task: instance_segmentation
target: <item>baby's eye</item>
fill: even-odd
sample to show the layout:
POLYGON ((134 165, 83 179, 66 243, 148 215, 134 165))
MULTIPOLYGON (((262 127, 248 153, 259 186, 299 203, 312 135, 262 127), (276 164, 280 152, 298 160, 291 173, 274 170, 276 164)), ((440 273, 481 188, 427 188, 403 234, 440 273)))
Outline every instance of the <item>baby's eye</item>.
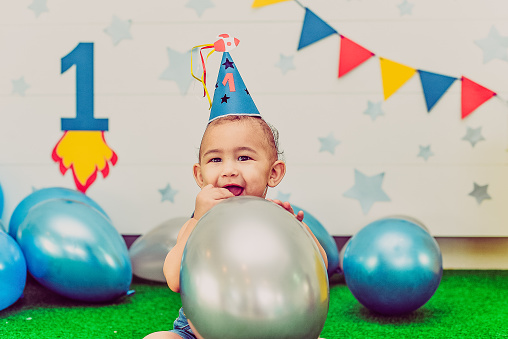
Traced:
POLYGON ((221 162, 221 158, 213 158, 208 161, 210 162, 221 162))
POLYGON ((241 161, 245 161, 250 160, 252 159, 248 156, 239 156, 238 160, 241 161))

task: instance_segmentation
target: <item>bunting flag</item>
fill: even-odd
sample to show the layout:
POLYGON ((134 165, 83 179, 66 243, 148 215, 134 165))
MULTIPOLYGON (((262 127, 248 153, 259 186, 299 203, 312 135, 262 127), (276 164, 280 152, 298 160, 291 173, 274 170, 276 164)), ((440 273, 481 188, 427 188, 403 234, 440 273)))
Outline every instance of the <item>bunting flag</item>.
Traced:
POLYGON ((454 82, 457 78, 447 76, 443 75, 420 70, 418 70, 420 78, 428 112, 430 112, 433 107, 437 102, 444 94, 454 82))
POLYGON ((298 47, 298 51, 299 50, 307 46, 327 37, 332 34, 338 34, 338 32, 315 14, 309 9, 305 7, 305 15, 298 47))
POLYGON ((380 57, 380 61, 382 81, 383 85, 384 99, 386 100, 393 94, 403 85, 416 73, 416 69, 412 68, 396 62, 380 57))
POLYGON ((478 84, 463 76, 462 75, 461 102, 462 119, 466 118, 470 114, 481 105, 490 99, 497 94, 494 92, 478 84))
POLYGON ((339 66, 339 71, 338 76, 339 78, 343 76, 350 71, 357 67, 364 62, 370 58, 375 55, 375 54, 342 35, 340 35, 341 39, 340 47, 339 66))
POLYGON ((253 4, 252 5, 253 8, 257 8, 266 6, 282 2, 288 1, 290 0, 254 0, 253 4))

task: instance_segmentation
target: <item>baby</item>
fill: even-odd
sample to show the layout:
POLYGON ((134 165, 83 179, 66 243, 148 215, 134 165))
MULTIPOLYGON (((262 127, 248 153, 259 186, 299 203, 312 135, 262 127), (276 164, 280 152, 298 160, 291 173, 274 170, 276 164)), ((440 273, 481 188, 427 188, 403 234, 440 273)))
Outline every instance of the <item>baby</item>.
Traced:
MULTIPOLYGON (((183 253, 187 240, 198 221, 207 211, 220 202, 231 197, 243 195, 249 196, 266 197, 268 187, 274 187, 278 185, 285 175, 286 165, 279 157, 278 144, 278 132, 260 117, 240 115, 227 115, 214 120, 209 123, 202 138, 199 154, 199 162, 193 166, 193 173, 196 182, 201 189, 196 198, 194 216, 184 224, 178 234, 177 243, 167 255, 164 265, 164 272, 169 288, 175 292, 180 292, 180 267, 183 253)), ((192 338, 202 338, 186 318, 182 308, 180 313, 174 324, 174 329, 168 332, 155 332, 146 337, 150 339, 163 338, 187 339, 192 338)), ((326 253, 307 225, 304 224, 318 246, 326 267, 328 266, 326 253)), ((293 214, 295 214, 289 203, 276 200, 271 200, 293 214)), ((299 211, 295 216, 299 221, 303 221, 303 212, 299 211)))

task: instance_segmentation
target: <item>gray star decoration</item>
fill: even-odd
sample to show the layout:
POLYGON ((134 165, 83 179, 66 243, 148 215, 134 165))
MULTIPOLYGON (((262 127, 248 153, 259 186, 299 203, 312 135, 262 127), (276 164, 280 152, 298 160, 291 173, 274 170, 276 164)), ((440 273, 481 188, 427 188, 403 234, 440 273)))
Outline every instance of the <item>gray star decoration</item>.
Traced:
POLYGON ((12 80, 13 89, 12 92, 13 94, 17 94, 16 93, 22 96, 25 96, 25 93, 28 88, 30 88, 30 86, 25 82, 24 77, 20 77, 20 78, 16 80, 12 80))
POLYGON ((384 177, 385 173, 381 173, 369 177, 359 171, 355 169, 355 185, 350 189, 342 195, 345 197, 356 199, 360 202, 363 213, 367 214, 374 203, 380 201, 390 201, 390 199, 381 187, 384 177))
POLYGON ((112 19, 111 24, 104 30, 107 34, 111 36, 113 44, 116 46, 121 40, 126 39, 132 39, 132 36, 130 32, 131 20, 122 20, 115 16, 113 16, 112 19))
POLYGON ((289 70, 296 69, 294 65, 293 60, 294 56, 286 56, 282 54, 280 54, 280 58, 278 62, 278 63, 275 64, 276 67, 280 68, 283 74, 286 74, 289 70))
POLYGON ((283 193, 280 191, 279 190, 275 199, 278 200, 285 202, 285 201, 289 201, 290 199, 291 194, 289 193, 283 193))
POLYGON ((508 37, 500 35, 495 26, 492 26, 487 37, 483 39, 473 41, 475 44, 482 49, 483 55, 483 62, 484 64, 494 59, 498 59, 508 61, 508 37))
POLYGON ((475 129, 468 127, 467 128, 466 134, 462 139, 470 142, 473 148, 479 141, 485 140, 486 139, 482 136, 481 131, 482 127, 475 128, 475 129))
POLYGON ((30 8, 35 14, 37 18, 41 13, 45 12, 49 12, 47 5, 47 0, 32 0, 32 3, 28 6, 29 10, 30 8))
POLYGON ((475 183, 474 184, 474 188, 472 192, 468 194, 475 198, 479 206, 483 201, 483 200, 490 199, 491 199, 491 196, 487 193, 488 185, 480 186, 475 183))
POLYGON ((417 157, 422 157, 426 162, 430 156, 434 156, 434 153, 430 150, 431 145, 425 146, 421 146, 421 145, 419 146, 420 150, 419 153, 417 157))
POLYGON ((191 67, 190 62, 190 52, 181 53, 172 49, 168 47, 167 50, 169 61, 169 65, 163 73, 161 74, 160 79, 165 80, 172 81, 176 82, 179 88, 181 94, 185 94, 187 91, 193 79, 189 71, 191 67))
POLYGON ((410 3, 406 0, 405 0, 400 4, 396 6, 399 8, 400 14, 402 16, 406 14, 411 15, 412 13, 413 8, 414 4, 410 3))
POLYGON ((195 10, 199 17, 203 14, 206 9, 213 8, 214 4, 209 0, 189 0, 185 6, 186 7, 191 8, 195 10))
POLYGON ((174 203, 174 196, 179 192, 176 190, 172 189, 170 185, 168 183, 167 186, 164 188, 163 189, 159 189, 159 191, 161 194, 161 202, 165 201, 166 200, 171 202, 174 203))
POLYGON ((321 147, 319 151, 320 152, 327 151, 332 154, 334 154, 336 146, 340 144, 340 140, 335 139, 332 132, 326 137, 324 138, 318 138, 321 143, 321 147))
POLYGON ((368 101, 368 106, 366 110, 363 113, 370 116, 373 121, 379 116, 383 116, 385 114, 384 113, 381 108, 382 101, 377 102, 373 103, 375 102, 368 101))

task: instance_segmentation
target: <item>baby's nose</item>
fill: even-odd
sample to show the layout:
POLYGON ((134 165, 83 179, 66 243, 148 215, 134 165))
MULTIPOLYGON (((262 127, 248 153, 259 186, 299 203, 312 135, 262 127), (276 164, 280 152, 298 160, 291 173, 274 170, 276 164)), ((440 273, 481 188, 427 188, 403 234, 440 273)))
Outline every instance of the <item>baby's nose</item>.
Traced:
POLYGON ((235 163, 234 162, 226 161, 223 164, 222 176, 237 176, 238 174, 238 169, 235 163))

